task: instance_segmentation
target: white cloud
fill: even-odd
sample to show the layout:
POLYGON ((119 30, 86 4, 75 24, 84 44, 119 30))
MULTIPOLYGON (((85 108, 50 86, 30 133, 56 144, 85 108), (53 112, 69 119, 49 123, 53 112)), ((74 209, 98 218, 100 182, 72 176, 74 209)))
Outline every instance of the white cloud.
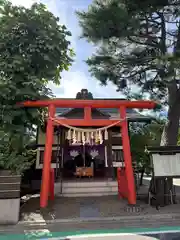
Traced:
POLYGON ((117 93, 114 86, 110 84, 107 85, 109 86, 104 87, 100 86, 97 80, 93 79, 89 80, 85 73, 81 71, 71 71, 69 72, 65 72, 62 74, 62 78, 60 86, 57 86, 51 83, 49 86, 53 91, 56 96, 60 98, 60 97, 67 98, 74 98, 79 91, 84 88, 90 90, 88 91, 92 92, 94 97, 109 98, 109 97, 114 98, 123 97, 118 93, 117 93))
POLYGON ((38 1, 32 0, 11 0, 12 4, 16 5, 20 5, 28 8, 31 7, 32 4, 38 1))

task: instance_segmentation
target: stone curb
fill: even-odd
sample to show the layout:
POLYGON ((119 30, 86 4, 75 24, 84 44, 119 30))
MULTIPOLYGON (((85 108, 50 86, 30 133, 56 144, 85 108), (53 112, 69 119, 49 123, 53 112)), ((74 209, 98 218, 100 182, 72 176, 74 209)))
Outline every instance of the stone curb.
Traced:
POLYGON ((161 214, 145 215, 129 216, 111 217, 90 218, 81 218, 63 219, 59 219, 47 220, 41 221, 43 220, 31 221, 21 221, 16 225, 42 225, 46 224, 63 223, 82 223, 95 222, 99 222, 120 221, 126 222, 127 221, 132 221, 147 220, 145 221, 152 220, 159 220, 163 219, 164 220, 169 220, 176 219, 180 220, 180 214, 172 214, 168 213, 170 214, 161 214))

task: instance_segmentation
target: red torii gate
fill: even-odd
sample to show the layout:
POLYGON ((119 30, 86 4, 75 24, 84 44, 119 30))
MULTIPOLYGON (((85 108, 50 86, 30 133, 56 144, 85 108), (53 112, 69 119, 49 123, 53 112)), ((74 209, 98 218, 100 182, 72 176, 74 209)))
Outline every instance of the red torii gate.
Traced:
POLYGON ((54 125, 56 125, 59 120, 61 124, 66 124, 72 126, 97 126, 108 126, 111 124, 115 124, 121 127, 122 142, 125 165, 125 170, 127 179, 128 195, 128 200, 129 204, 136 204, 136 195, 134 179, 132 164, 129 138, 128 131, 128 125, 126 115, 126 108, 149 109, 153 109, 158 105, 152 101, 139 101, 117 100, 88 100, 66 99, 53 99, 49 100, 28 101, 21 103, 22 106, 29 107, 48 107, 48 115, 46 131, 46 135, 45 150, 43 166, 42 177, 41 189, 40 200, 40 207, 45 208, 48 203, 49 187, 52 150, 53 139, 54 125), (117 123, 117 118, 116 120, 108 119, 92 119, 91 112, 91 108, 118 108, 120 113, 120 118, 124 120, 117 123), (61 119, 55 118, 56 107, 79 108, 84 108, 84 119, 61 119))

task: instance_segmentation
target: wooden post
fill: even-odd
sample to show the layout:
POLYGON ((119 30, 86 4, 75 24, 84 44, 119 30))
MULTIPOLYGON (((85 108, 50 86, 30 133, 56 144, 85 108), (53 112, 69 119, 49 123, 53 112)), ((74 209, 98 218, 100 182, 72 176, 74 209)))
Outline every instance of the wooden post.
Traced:
POLYGON ((125 170, 127 179, 128 195, 128 200, 129 204, 136 204, 136 194, 135 187, 133 170, 132 163, 130 147, 130 142, 128 132, 128 125, 126 117, 126 109, 125 107, 121 107, 120 110, 120 115, 121 119, 124 119, 121 126, 122 141, 124 158, 125 166, 125 170))
POLYGON ((54 105, 50 105, 48 108, 48 118, 46 130, 46 136, 45 149, 43 165, 42 176, 41 188, 40 199, 40 206, 41 208, 45 208, 47 206, 48 202, 49 189, 50 179, 51 160, 52 154, 52 150, 54 126, 52 119, 49 117, 54 117, 55 113, 55 109, 54 105))

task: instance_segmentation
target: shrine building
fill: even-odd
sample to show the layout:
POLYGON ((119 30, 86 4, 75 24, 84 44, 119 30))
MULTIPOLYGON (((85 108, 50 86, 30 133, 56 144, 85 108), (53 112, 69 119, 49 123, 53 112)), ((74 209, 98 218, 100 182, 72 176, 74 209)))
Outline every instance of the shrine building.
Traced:
MULTIPOLYGON (((75 119, 80 120, 84 119, 84 108, 65 108, 57 107, 55 114, 60 124, 54 127, 54 133, 52 149, 51 167, 55 170, 56 181, 55 186, 55 194, 62 196, 85 196, 92 195, 96 196, 109 195, 114 195, 118 194, 117 186, 117 167, 123 168, 125 167, 123 155, 123 151, 120 126, 115 123, 104 126, 76 126, 65 124, 65 120, 61 125, 61 120, 70 119, 75 119)), ((39 173, 42 171, 43 166, 46 137, 46 128, 39 127, 37 133, 37 149, 36 168, 39 173)), ((120 121, 123 121, 120 115, 119 109, 113 108, 91 108, 91 119, 108 119, 120 121)), ((126 116, 128 125, 132 122, 151 122, 150 118, 141 114, 137 111, 130 108, 126 108, 126 116)), ((95 99, 87 89, 83 89, 76 95, 76 99, 89 100, 104 100, 99 98, 95 99)), ((105 99, 108 100, 117 100, 115 99, 105 99)), ((116 99, 119 101, 122 99, 116 99)))

